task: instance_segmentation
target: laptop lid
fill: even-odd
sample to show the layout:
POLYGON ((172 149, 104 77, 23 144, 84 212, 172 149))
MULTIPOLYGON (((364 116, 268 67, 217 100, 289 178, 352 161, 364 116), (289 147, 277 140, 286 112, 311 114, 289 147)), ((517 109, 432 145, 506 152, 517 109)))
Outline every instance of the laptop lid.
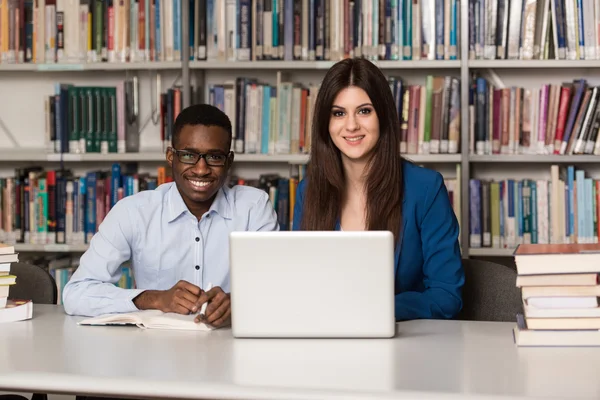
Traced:
POLYGON ((230 256, 232 329, 234 337, 393 337, 395 333, 394 294, 394 250, 393 235, 387 231, 279 231, 275 232, 234 232, 230 234, 230 256))

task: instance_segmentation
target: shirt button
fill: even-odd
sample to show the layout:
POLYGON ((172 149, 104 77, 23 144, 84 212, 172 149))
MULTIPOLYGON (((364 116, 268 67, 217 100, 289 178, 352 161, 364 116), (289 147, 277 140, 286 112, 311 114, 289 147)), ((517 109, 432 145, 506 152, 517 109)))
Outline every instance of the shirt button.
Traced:
POLYGON ((199 242, 200 238, 198 237, 196 237, 195 240, 197 242, 199 242))
POLYGON ((197 264, 195 267, 196 270, 199 270, 200 268, 199 264, 198 266, 197 264))

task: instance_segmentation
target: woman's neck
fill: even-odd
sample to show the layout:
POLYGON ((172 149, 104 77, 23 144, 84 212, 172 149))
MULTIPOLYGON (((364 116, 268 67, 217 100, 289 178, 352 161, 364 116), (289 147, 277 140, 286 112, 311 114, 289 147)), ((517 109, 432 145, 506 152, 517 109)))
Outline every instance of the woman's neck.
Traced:
POLYGON ((344 203, 364 203, 365 199, 366 163, 346 160, 343 160, 344 173, 346 182, 345 195, 344 194, 345 199, 344 203))
POLYGON ((354 188, 361 188, 361 193, 365 182, 366 174, 366 162, 351 161, 347 159, 343 159, 342 162, 345 176, 347 184, 347 189, 354 188))
POLYGON ((365 170, 366 164, 358 162, 351 162, 345 159, 343 163, 346 185, 344 195, 342 202, 342 212, 340 224, 340 228, 344 230, 364 230, 366 226, 365 217, 366 219, 366 205, 365 170))

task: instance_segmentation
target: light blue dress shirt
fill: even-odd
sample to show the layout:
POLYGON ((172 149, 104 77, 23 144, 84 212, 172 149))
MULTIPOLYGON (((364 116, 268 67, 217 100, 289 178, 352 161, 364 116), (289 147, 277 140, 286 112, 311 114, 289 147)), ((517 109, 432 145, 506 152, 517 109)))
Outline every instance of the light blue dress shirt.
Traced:
POLYGON ((79 266, 63 290, 63 302, 66 313, 73 315, 94 316, 110 313, 119 313, 137 311, 133 299, 145 290, 168 290, 180 280, 185 280, 203 289, 209 282, 220 287, 226 292, 230 292, 229 261, 229 234, 233 231, 268 231, 279 230, 276 213, 267 193, 259 189, 247 186, 224 187, 220 189, 210 209, 199 221, 187 208, 174 182, 161 185, 155 190, 141 192, 118 201, 105 218, 90 243, 89 249, 82 255, 79 266), (115 286, 122 274, 121 265, 128 260, 132 260, 132 267, 137 289, 123 289, 115 286))

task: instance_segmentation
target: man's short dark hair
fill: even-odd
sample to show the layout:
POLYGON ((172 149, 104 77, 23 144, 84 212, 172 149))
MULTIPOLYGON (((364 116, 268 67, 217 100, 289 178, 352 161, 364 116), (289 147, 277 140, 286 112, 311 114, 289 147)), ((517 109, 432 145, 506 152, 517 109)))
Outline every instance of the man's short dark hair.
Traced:
POLYGON ((228 133, 230 146, 231 148, 232 132, 232 127, 230 119, 225 113, 215 106, 208 104, 197 104, 188 107, 181 111, 175 120, 171 142, 174 147, 177 142, 180 133, 184 126, 189 125, 217 126, 222 128, 228 133))

